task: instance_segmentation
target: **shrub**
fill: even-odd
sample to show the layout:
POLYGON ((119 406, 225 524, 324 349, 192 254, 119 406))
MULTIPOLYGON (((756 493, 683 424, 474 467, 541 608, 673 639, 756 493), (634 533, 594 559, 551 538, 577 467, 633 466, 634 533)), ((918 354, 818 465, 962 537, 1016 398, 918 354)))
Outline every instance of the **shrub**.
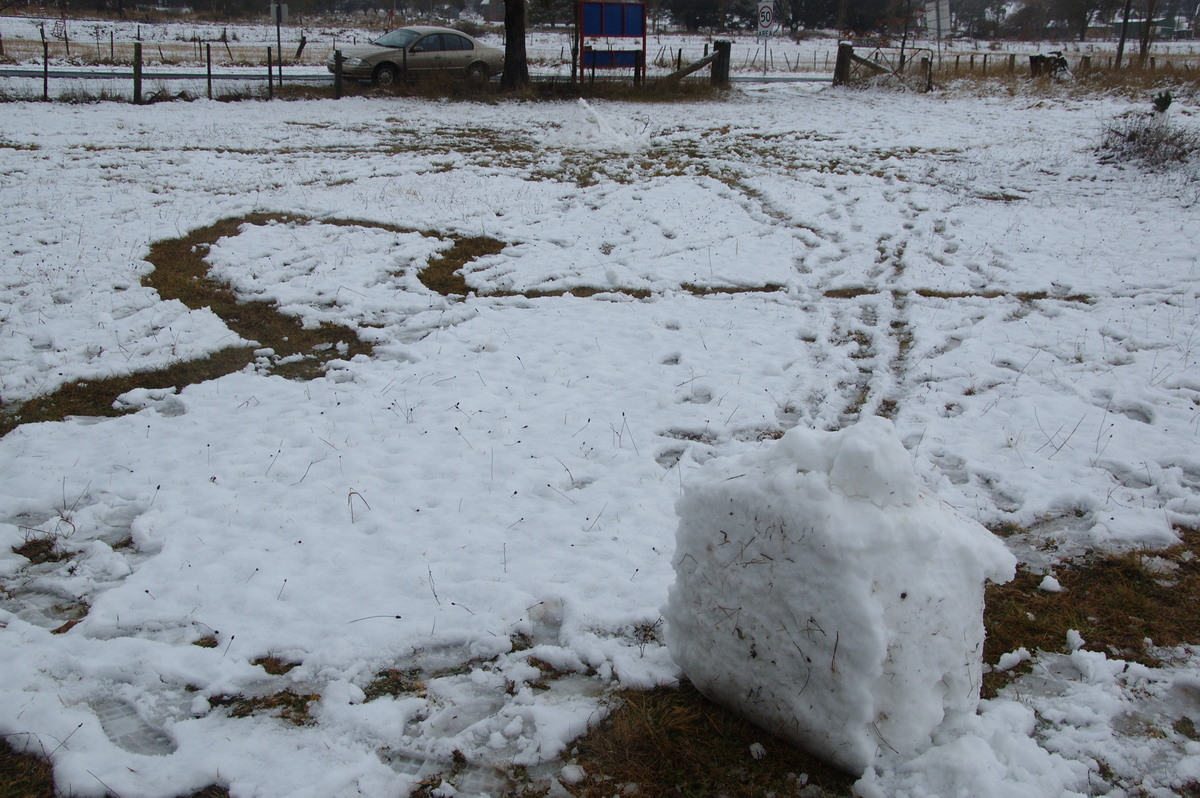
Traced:
POLYGON ((1130 114, 1117 118, 1105 126, 1102 139, 1098 149, 1101 161, 1105 163, 1133 163, 1153 171, 1186 165, 1200 158, 1200 136, 1196 131, 1175 125, 1165 113, 1130 114))

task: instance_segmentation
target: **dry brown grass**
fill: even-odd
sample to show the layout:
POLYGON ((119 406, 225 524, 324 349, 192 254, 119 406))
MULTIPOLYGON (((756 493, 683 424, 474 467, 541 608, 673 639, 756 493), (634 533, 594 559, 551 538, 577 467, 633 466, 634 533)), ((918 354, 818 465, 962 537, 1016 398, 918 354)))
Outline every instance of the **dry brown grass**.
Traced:
POLYGON ((261 666, 269 675, 283 675, 289 672, 301 663, 284 660, 273 655, 256 658, 250 664, 261 666))
POLYGON ((466 263, 486 255, 496 254, 503 250, 506 245, 501 241, 483 236, 464 238, 456 238, 453 246, 448 250, 430 259, 428 266, 420 272, 419 279, 427 288, 445 296, 457 295, 464 296, 472 291, 459 271, 466 263))
POLYGON ((368 702, 385 696, 394 697, 405 695, 425 696, 425 685, 422 672, 417 669, 402 670, 393 668, 380 671, 375 677, 364 689, 365 696, 364 701, 368 702))
POLYGON ((26 753, 18 753, 4 737, 0 736, 0 798, 57 798, 58 793, 54 789, 51 765, 46 758, 26 753))
MULTIPOLYGON (((1133 552, 1116 555, 1099 555, 1055 571, 1055 575, 1064 590, 1052 593, 1038 589, 1043 576, 1021 569, 1014 580, 1005 585, 989 585, 986 594, 985 624, 987 631, 984 660, 993 665, 1002 654, 1024 647, 1030 650, 1063 651, 1068 630, 1077 629, 1089 648, 1149 666, 1162 665, 1147 648, 1144 640, 1151 639, 1154 646, 1173 647, 1200 643, 1200 529, 1179 529, 1184 542, 1162 552, 1133 552)), ((984 695, 991 696, 1021 669, 1009 672, 985 674, 984 695)))
POLYGON ((310 716, 310 705, 321 698, 319 694, 301 694, 286 689, 269 695, 252 697, 242 696, 217 696, 210 699, 211 706, 229 707, 229 715, 237 719, 265 712, 269 712, 275 717, 297 726, 313 725, 316 721, 310 716))
POLYGON ((852 779, 705 699, 694 687, 685 683, 677 689, 666 688, 620 694, 621 703, 601 725, 577 742, 576 763, 587 773, 587 780, 573 789, 579 798, 603 798, 620 793, 627 785, 636 784, 638 796, 764 796, 772 793, 793 794, 800 785, 796 778, 805 773, 809 784, 816 785, 832 795, 848 795, 852 779), (765 756, 755 760, 750 747, 757 742, 767 750, 765 756))
POLYGON ((58 538, 51 535, 42 535, 30 536, 22 545, 10 547, 12 552, 26 558, 34 565, 61 561, 67 556, 66 552, 60 547, 58 538))

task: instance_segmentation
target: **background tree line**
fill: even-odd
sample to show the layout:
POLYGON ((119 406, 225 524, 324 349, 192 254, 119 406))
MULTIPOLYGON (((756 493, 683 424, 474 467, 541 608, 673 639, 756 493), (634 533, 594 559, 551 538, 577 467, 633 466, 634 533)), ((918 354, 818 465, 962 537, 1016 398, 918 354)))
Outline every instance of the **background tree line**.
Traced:
MULTIPOLYGON (((1197 10, 1197 0, 951 0, 951 13, 955 31, 971 38, 1086 38, 1090 26, 1122 18, 1127 2, 1131 19, 1181 18, 1192 24, 1197 10)), ((863 34, 897 34, 918 16, 926 0, 775 0, 784 30, 794 33, 810 30, 852 31, 863 34)), ((721 32, 749 31, 755 29, 758 0, 646 0, 648 21, 652 31, 675 29, 721 32)), ((480 0, 287 0, 291 17, 323 14, 384 16, 394 7, 398 19, 449 20, 478 12, 480 0)), ((37 5, 38 11, 84 15, 96 11, 120 16, 141 14, 147 7, 187 7, 200 16, 214 20, 264 18, 269 0, 176 0, 152 3, 135 0, 51 0, 37 5)), ((522 0, 528 25, 555 26, 572 24, 575 14, 575 0, 522 0)), ((0 10, 33 6, 13 0, 0 0, 0 10)), ((506 6, 515 0, 489 0, 506 6)))

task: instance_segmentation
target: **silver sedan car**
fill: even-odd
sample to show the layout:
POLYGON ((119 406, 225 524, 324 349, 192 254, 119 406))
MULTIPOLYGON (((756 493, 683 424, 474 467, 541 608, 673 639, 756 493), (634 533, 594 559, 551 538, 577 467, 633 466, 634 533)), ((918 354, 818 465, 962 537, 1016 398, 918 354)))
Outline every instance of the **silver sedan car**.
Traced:
MULTIPOLYGON (((342 48, 342 74, 348 78, 370 80, 378 86, 391 86, 403 79, 438 73, 464 77, 473 82, 483 83, 503 70, 504 54, 503 50, 485 45, 472 37, 452 29, 428 26, 410 26, 390 31, 368 45, 342 48)), ((336 69, 336 50, 327 61, 327 68, 333 73, 336 69)))

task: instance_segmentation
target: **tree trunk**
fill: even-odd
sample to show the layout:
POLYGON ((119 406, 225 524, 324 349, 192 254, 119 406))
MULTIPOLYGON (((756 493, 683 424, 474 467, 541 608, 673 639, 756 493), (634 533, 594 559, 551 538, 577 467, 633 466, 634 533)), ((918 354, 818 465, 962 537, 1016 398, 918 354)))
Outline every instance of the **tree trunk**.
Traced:
POLYGON ((1156 0, 1146 0, 1145 7, 1145 17, 1141 32, 1139 58, 1140 63, 1144 66, 1149 54, 1149 50, 1153 37, 1153 28, 1154 16, 1159 9, 1156 0))
POLYGON ((526 47, 526 0, 504 0, 505 10, 504 26, 505 30, 505 48, 504 67, 501 84, 504 89, 515 90, 524 88, 529 82, 526 47))
POLYGON ((1129 21, 1131 12, 1132 0, 1125 0, 1123 12, 1122 22, 1115 62, 1117 68, 1121 67, 1127 37, 1129 21))

